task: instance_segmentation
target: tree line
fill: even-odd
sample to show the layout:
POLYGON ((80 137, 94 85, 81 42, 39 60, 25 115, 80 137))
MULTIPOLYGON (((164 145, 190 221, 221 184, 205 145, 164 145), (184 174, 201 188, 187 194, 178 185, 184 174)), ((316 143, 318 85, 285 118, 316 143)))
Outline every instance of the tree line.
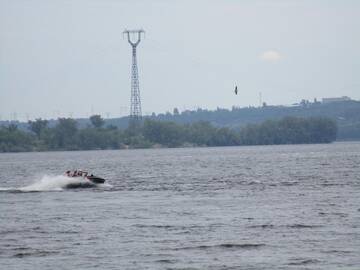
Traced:
POLYGON ((105 122, 100 115, 94 115, 90 117, 90 124, 85 128, 79 128, 77 121, 71 118, 58 118, 56 126, 49 128, 47 120, 39 119, 28 122, 28 131, 19 130, 16 125, 12 124, 0 128, 0 152, 45 151, 76 150, 112 149, 135 148, 170 147, 205 146, 225 146, 248 145, 291 144, 314 143, 329 143, 336 140, 337 128, 336 122, 328 118, 318 117, 305 118, 291 117, 286 117, 280 120, 268 120, 259 124, 249 124, 238 130, 222 127, 216 127, 207 122, 201 121, 189 124, 183 124, 145 119, 143 123, 137 127, 129 127, 125 129, 119 129, 113 125, 105 126, 105 122))

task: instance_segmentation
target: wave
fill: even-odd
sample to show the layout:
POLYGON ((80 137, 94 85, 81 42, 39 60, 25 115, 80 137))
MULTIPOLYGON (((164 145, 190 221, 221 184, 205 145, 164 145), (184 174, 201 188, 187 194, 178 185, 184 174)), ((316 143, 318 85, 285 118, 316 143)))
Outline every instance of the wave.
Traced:
POLYGON ((293 224, 285 226, 288 228, 296 228, 300 229, 305 228, 303 229, 308 228, 319 228, 323 226, 321 225, 315 225, 299 224, 293 224))
POLYGON ((30 192, 53 191, 61 191, 67 189, 79 188, 100 187, 111 187, 111 185, 105 184, 98 184, 92 183, 82 178, 72 178, 62 175, 50 176, 52 175, 44 175, 41 179, 36 181, 30 185, 18 188, 0 188, 0 191, 17 193, 18 192, 30 192))
POLYGON ((241 244, 231 243, 222 243, 224 244, 208 245, 202 245, 198 246, 186 247, 176 248, 176 250, 180 250, 197 249, 203 250, 216 248, 227 249, 256 249, 265 246, 265 244, 261 243, 245 243, 241 244))
POLYGON ((178 260, 174 259, 159 259, 161 260, 157 260, 154 262, 165 264, 173 264, 178 262, 178 260))
POLYGON ((275 227, 274 225, 270 224, 264 224, 260 225, 256 225, 248 226, 248 228, 256 228, 267 229, 271 229, 275 227))
POLYGON ((314 264, 319 262, 319 260, 313 259, 295 259, 295 261, 293 262, 291 262, 287 265, 299 266, 301 265, 314 264))
POLYGON ((51 251, 35 250, 36 251, 24 252, 20 252, 13 255, 13 257, 17 258, 32 257, 43 257, 52 255, 60 253, 56 251, 51 251))
POLYGON ((284 181, 279 183, 281 184, 279 185, 286 186, 292 186, 297 185, 300 183, 296 181, 292 182, 288 181, 284 181))
POLYGON ((284 228, 299 229, 316 228, 324 227, 321 225, 317 225, 299 224, 279 225, 276 226, 272 224, 263 224, 259 225, 255 225, 247 226, 247 228, 258 229, 273 229, 277 227, 280 228, 286 227, 284 228))

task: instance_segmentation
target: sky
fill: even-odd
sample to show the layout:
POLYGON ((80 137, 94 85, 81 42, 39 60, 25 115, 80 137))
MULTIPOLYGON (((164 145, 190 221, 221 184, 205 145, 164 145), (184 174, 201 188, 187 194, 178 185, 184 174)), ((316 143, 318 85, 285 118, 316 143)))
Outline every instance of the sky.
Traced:
POLYGON ((360 100, 360 1, 348 0, 191 0, 0 0, 0 120, 25 120, 38 118, 73 117, 87 117, 93 114, 100 114, 107 119, 129 114, 130 95, 131 48, 122 34, 123 30, 142 28, 147 34, 138 47, 138 60, 141 98, 143 114, 171 112, 175 106, 180 110, 201 108, 208 109, 254 106, 259 106, 259 92, 263 101, 271 105, 289 105, 304 99, 345 96, 360 100), (238 85, 238 95, 234 94, 234 85, 238 85))

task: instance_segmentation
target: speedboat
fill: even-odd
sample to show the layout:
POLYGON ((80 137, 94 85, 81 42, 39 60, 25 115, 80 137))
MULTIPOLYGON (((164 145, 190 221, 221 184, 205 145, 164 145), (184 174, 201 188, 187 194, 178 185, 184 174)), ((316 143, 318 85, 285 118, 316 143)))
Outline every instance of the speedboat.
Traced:
POLYGON ((80 170, 76 170, 74 171, 67 171, 65 174, 66 176, 76 178, 82 178, 95 184, 103 184, 105 181, 105 179, 94 175, 93 174, 89 174, 88 172, 80 170))
POLYGON ((105 181, 106 180, 102 178, 97 176, 91 175, 90 176, 86 176, 87 179, 92 182, 98 184, 103 184, 105 181))

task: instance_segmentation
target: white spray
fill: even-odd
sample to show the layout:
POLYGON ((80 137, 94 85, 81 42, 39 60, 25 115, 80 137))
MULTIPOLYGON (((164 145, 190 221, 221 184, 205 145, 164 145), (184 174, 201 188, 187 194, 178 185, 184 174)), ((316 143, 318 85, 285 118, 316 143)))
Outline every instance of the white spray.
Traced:
POLYGON ((71 178, 63 175, 53 176, 45 175, 38 181, 28 186, 23 187, 18 189, 21 191, 58 191, 62 190, 68 186, 70 185, 74 185, 78 184, 87 183, 88 181, 80 177, 76 178, 71 178))

